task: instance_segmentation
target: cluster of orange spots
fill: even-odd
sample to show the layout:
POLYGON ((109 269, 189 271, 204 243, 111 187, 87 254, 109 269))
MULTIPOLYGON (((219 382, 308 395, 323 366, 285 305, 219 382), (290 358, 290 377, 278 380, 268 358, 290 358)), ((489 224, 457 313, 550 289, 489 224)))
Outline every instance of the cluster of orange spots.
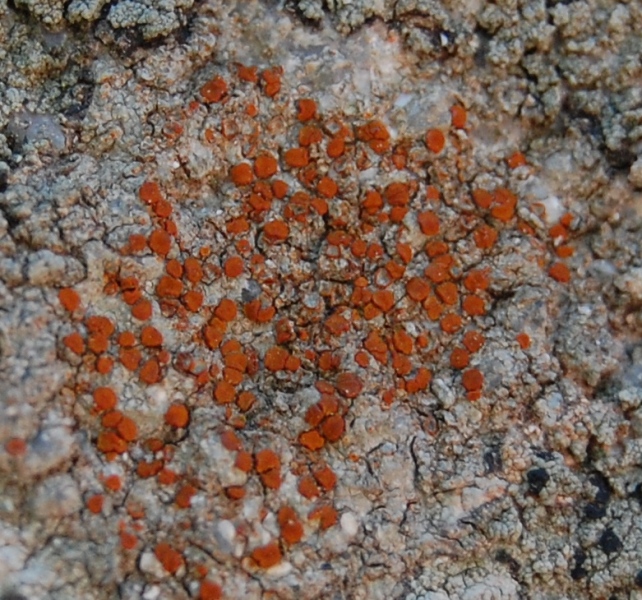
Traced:
MULTIPOLYGON (((506 224, 513 222, 524 235, 534 234, 515 218, 518 197, 505 187, 471 189, 472 207, 460 214, 464 240, 450 236, 453 204, 440 154, 462 148, 468 113, 461 104, 450 107, 450 125, 428 130, 418 150, 408 139, 394 140, 383 120, 371 119, 352 128, 336 118, 325 119, 313 98, 300 98, 294 106, 294 147, 275 148, 273 144, 238 144, 244 153, 228 171, 234 205, 218 231, 229 240, 220 256, 209 246, 189 257, 188 241, 179 238, 173 206, 155 181, 146 180, 138 190, 153 223, 147 232, 131 234, 123 254, 151 254, 165 269, 153 282, 131 275, 131 266, 109 276, 104 292, 118 297, 131 309, 130 329, 119 329, 106 317, 92 316, 80 320, 81 297, 71 288, 59 290, 59 303, 82 328, 62 337, 67 356, 76 355, 99 377, 111 372, 115 358, 144 385, 159 383, 170 369, 193 376, 202 400, 221 415, 221 445, 234 455, 234 468, 260 480, 266 494, 280 489, 286 473, 277 452, 260 444, 244 447, 243 427, 270 422, 261 411, 263 402, 250 387, 286 381, 291 386, 302 374, 315 376, 320 400, 300 410, 306 424, 299 431, 283 433, 296 442, 295 474, 300 501, 311 505, 306 516, 299 505, 282 505, 277 511, 278 539, 251 551, 250 558, 258 568, 266 569, 278 564, 289 547, 303 540, 305 519, 322 531, 338 523, 338 513, 329 500, 337 485, 337 474, 321 461, 326 447, 351 442, 346 433, 352 404, 364 391, 368 368, 381 369, 390 380, 376 392, 387 410, 397 398, 426 391, 434 375, 428 362, 445 346, 443 366, 451 368, 470 402, 481 398, 485 380, 476 355, 486 343, 480 330, 493 292, 490 270, 481 266, 470 267, 454 252, 460 242, 474 244, 484 262, 506 224), (270 265, 281 250, 297 252, 310 224, 326 229, 319 235, 325 257, 348 264, 336 289, 322 289, 325 307, 311 323, 290 307, 285 316, 276 311, 290 300, 278 297, 272 285, 283 283, 270 265), (345 167, 353 159, 361 172, 381 163, 395 178, 365 190, 354 208, 345 167), (215 279, 235 290, 244 276, 264 286, 258 295, 226 297, 208 305, 203 283, 215 279), (198 322, 194 348, 170 355, 159 322, 173 318, 176 332, 188 332, 192 322, 198 322), (263 356, 232 337, 239 326, 274 322, 274 328, 256 327, 271 336, 263 356), (339 339, 357 331, 362 340, 353 357, 347 357, 339 339), (434 165, 428 172, 429 185, 410 171, 417 158, 434 165), (407 235, 407 224, 421 232, 423 248, 407 235), (419 333, 408 324, 418 314, 419 333), (356 209, 354 220, 347 207, 356 209)), ((189 428, 192 400, 170 404, 157 437, 140 440, 136 422, 119 409, 116 392, 100 378, 92 387, 98 450, 112 461, 136 444, 147 456, 135 458, 135 476, 172 487, 174 510, 189 510, 202 483, 169 468, 175 440, 194 433, 189 428)), ((548 232, 559 260, 550 265, 549 275, 561 283, 570 280, 570 271, 562 261, 573 254, 568 242, 572 217, 566 215, 548 232)), ((236 65, 237 79, 278 100, 283 69, 236 65)), ((229 82, 218 74, 199 89, 201 102, 230 107, 236 100, 229 82)), ((158 543, 153 550, 167 572, 175 575, 186 563, 180 542, 158 543)), ((221 586, 206 578, 206 568, 200 575, 199 598, 221 598, 221 586)), ((223 491, 235 509, 252 487, 232 484, 223 491)), ((129 483, 130 477, 109 476, 102 481, 106 490, 116 493, 129 483)), ((96 493, 85 500, 92 514, 103 512, 105 497, 96 493)), ((122 526, 121 547, 132 550, 141 541, 122 526)), ((208 128, 204 137, 214 144, 219 133, 232 140, 231 126, 221 125, 220 132, 208 128)), ((507 160, 510 169, 526 164, 524 156, 517 152, 507 160)), ((524 333, 515 336, 521 349, 529 349, 531 339, 524 333)), ((253 118, 258 115, 258 101, 240 109, 253 118)), ((16 457, 26 452, 26 443, 11 450, 7 442, 5 450, 16 457)), ((274 105, 262 98, 261 107, 274 105)))
MULTIPOLYGON (((299 435, 299 443, 308 450, 314 451, 319 450, 325 445, 326 441, 332 443, 339 441, 345 433, 345 421, 344 417, 345 409, 336 397, 334 387, 322 385, 321 399, 307 410, 305 417, 306 423, 312 428, 303 432, 299 435)), ((343 372, 337 376, 336 388, 343 397, 350 399, 355 398, 362 391, 363 383, 355 373, 343 372)))
POLYGON ((301 359, 290 354, 287 349, 281 346, 273 346, 267 350, 264 359, 265 368, 273 372, 282 371, 286 370, 292 372, 297 371, 301 366, 301 359))
POLYGON ((356 134, 357 139, 368 144, 373 151, 378 154, 384 154, 390 147, 390 134, 385 124, 379 120, 372 120, 361 126, 356 128, 356 134))
POLYGON ((264 93, 269 97, 273 97, 277 95, 281 88, 281 77, 283 73, 283 69, 280 67, 272 67, 262 71, 261 77, 264 93))
POLYGON ((571 213, 565 213, 556 224, 551 227, 548 232, 554 246, 554 250, 557 256, 561 260, 553 262, 549 267, 548 272, 549 276, 559 283, 569 283, 571 279, 571 271, 567 265, 560 261, 574 256, 574 248, 568 244, 570 233, 570 228, 573 221, 574 217, 571 213))
POLYGON ((256 471, 265 487, 272 489, 278 489, 281 484, 281 464, 280 459, 274 451, 268 449, 264 449, 256 453, 254 459, 256 471))

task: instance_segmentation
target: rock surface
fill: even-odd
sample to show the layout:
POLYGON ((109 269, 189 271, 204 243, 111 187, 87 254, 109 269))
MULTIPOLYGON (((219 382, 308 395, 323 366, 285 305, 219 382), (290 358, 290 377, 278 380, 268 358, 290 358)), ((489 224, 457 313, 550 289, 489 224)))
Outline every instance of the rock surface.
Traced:
POLYGON ((432 600, 491 598, 629 598, 642 590, 642 413, 642 238, 640 65, 642 10, 637 2, 335 1, 258 2, 0 0, 0 469, 0 599, 330 598, 432 600))

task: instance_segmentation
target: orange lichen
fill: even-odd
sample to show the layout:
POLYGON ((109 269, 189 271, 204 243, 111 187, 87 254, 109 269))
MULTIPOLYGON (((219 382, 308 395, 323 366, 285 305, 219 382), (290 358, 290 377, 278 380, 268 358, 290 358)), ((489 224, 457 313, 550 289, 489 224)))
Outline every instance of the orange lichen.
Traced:
POLYGON ((364 386, 362 379, 357 374, 350 372, 342 372, 337 376, 336 383, 336 388, 339 393, 345 397, 351 399, 356 398, 361 392, 364 386))
POLYGON ((474 189, 472 192, 472 196, 475 203, 479 208, 484 209, 489 209, 493 202, 493 195, 489 191, 482 189, 474 189))
POLYGON ((275 490, 280 488, 281 484, 281 477, 279 468, 273 468, 259 474, 261 481, 266 488, 275 490))
POLYGON ((462 307, 465 313, 471 316, 482 316, 486 314, 486 307, 484 299, 479 296, 475 295, 469 295, 464 298, 462 302, 462 307))
POLYGON ((469 369, 462 374, 462 384, 467 391, 472 392, 481 390, 483 386, 484 380, 483 374, 477 369, 469 369))
POLYGON ((152 316, 153 308, 150 300, 142 299, 135 304, 132 308, 131 312, 133 317, 138 320, 143 321, 149 320, 152 316))
POLYGON ((374 304, 384 312, 389 312, 395 304, 395 300, 394 293, 390 290, 386 289, 384 290, 378 290, 373 293, 372 300, 374 304))
POLYGON ((402 353, 408 355, 412 354, 413 350, 413 341, 410 335, 406 331, 401 329, 398 329, 393 332, 392 341, 394 346, 397 351, 402 353))
POLYGON ((308 147, 314 144, 320 143, 323 139, 323 134, 321 130, 317 127, 313 125, 308 125, 301 128, 299 132, 299 145, 302 147, 308 147))
POLYGON ((557 262, 552 264, 549 268, 548 272, 549 276, 558 282, 563 283, 568 283, 571 278, 571 274, 570 270, 566 264, 559 262, 557 262))
POLYGON ((121 454, 127 451, 127 442, 124 440, 114 432, 110 431, 104 431, 99 434, 96 444, 98 450, 104 453, 112 453, 121 454))
POLYGON ((268 544, 254 549, 251 554, 252 559, 254 560, 258 567, 265 569, 272 567, 280 563, 282 559, 281 550, 276 542, 272 542, 268 544))
POLYGON ((450 364, 452 368, 458 369, 462 369, 468 366, 470 358, 469 352, 465 348, 455 347, 451 353, 450 358, 450 364))
POLYGON ((243 451, 239 451, 236 457, 235 461, 234 466, 243 472, 248 473, 252 470, 254 463, 252 456, 249 452, 243 451))
POLYGON ((122 482, 121 478, 117 475, 110 475, 103 480, 103 484, 105 488, 113 492, 121 491, 122 486, 122 482))
POLYGON ((165 414, 165 423, 178 428, 186 427, 189 422, 189 411, 184 404, 172 404, 167 410, 165 414))
POLYGON ((282 540, 289 545, 297 544, 303 538, 303 527, 298 518, 294 509, 288 506, 284 506, 278 511, 277 519, 279 526, 282 540))
POLYGON ((208 580, 204 580, 200 583, 198 595, 199 600, 221 600, 222 596, 222 588, 217 584, 208 580))
POLYGON ((489 249, 493 247, 498 238, 498 232, 493 228, 485 224, 481 224, 473 233, 473 237, 476 245, 479 249, 489 249))
POLYGON ((460 316, 453 313, 449 313, 442 318, 440 322, 440 326, 443 331, 447 333, 454 333, 460 329, 462 325, 462 320, 460 316))
POLYGON ((313 475, 318 484, 327 492, 335 488, 337 481, 337 477, 335 473, 326 465, 319 469, 313 471, 313 475))
POLYGON ((142 329, 141 334, 141 342, 143 346, 151 348, 158 347, 162 345, 163 341, 163 337, 161 333, 155 327, 151 326, 147 326, 142 329))
POLYGON ((272 67, 274 68, 265 69, 261 74, 261 78, 263 82, 263 87, 265 94, 269 97, 273 97, 277 95, 281 88, 281 76, 283 71, 281 67, 272 67))
POLYGON ((86 502, 86 506, 91 513, 95 514, 101 514, 104 504, 104 496, 101 494, 94 494, 88 498, 86 502))
POLYGON ((139 197, 145 204, 153 206, 159 201, 163 200, 163 196, 158 183, 151 181, 145 181, 139 189, 139 197))
POLYGON ((468 349, 469 352, 474 353, 481 349, 485 343, 485 339, 483 335, 476 331, 468 331, 464 334, 463 341, 464 346, 468 349))
POLYGON ((215 77, 202 86, 200 90, 200 93, 206 103, 217 103, 221 101, 227 93, 228 86, 224 79, 219 76, 215 76, 215 77))
POLYGON ((256 453, 255 458, 256 469, 259 474, 275 469, 280 469, 281 463, 277 454, 273 451, 269 449, 265 449, 256 453))
POLYGON ((454 128, 462 129, 465 128, 467 119, 467 113, 464 107, 460 105, 455 105, 450 108, 451 116, 451 123, 454 128))
POLYGON ((400 182, 393 182, 386 187, 384 191, 384 196, 387 202, 392 206, 406 206, 410 200, 410 189, 407 183, 400 182))
POLYGON ((312 99, 305 98, 298 101, 298 113, 297 117, 300 122, 305 122, 316 118, 317 106, 316 102, 312 99))
POLYGON ((171 237, 164 229, 156 229, 149 235, 148 245, 152 251, 162 256, 166 256, 169 252, 171 248, 171 237))
POLYGON ((341 439, 345 431, 345 420, 339 415, 331 415, 321 422, 320 429, 321 435, 328 441, 332 443, 341 439))
POLYGON ((12 437, 4 443, 4 448, 7 453, 11 456, 16 457, 24 456, 27 451, 27 444, 25 440, 21 438, 17 437, 12 437))
POLYGON ((458 300, 458 290, 457 285, 452 282, 448 281, 438 285, 436 288, 436 294, 444 304, 449 305, 453 305, 457 304, 458 300))
POLYGON ((254 166, 254 172, 258 178, 263 179, 268 178, 277 173, 278 167, 278 162, 274 157, 268 154, 261 154, 256 158, 254 166))
POLYGON ((288 354, 287 350, 280 346, 273 346, 267 350, 264 361, 266 369, 275 372, 285 369, 288 354))
POLYGON ((127 369, 131 371, 135 371, 138 367, 142 359, 142 353, 137 349, 133 348, 122 348, 119 353, 119 359, 122 365, 127 369))
POLYGON ((234 386, 226 381, 224 380, 218 382, 214 390, 214 399, 220 404, 228 404, 234 402, 236 395, 236 390, 234 386))
POLYGON ((184 566, 184 560, 181 554, 167 543, 161 542, 156 545, 154 549, 154 554, 166 571, 174 575, 180 568, 184 566))
POLYGON ((63 338, 63 343, 69 350, 78 355, 84 354, 85 350, 85 343, 83 338, 81 334, 77 332, 74 332, 63 338))
POLYGON ((138 538, 133 534, 122 530, 119 534, 119 538, 122 548, 126 550, 134 550, 138 543, 138 538))
POLYGON ((203 293, 197 290, 190 290, 183 295, 181 300, 184 306, 191 312, 197 313, 202 306, 204 301, 204 297, 203 293))
POLYGON ((237 75, 241 81, 249 83, 258 83, 258 76, 257 72, 258 70, 256 66, 246 66, 241 64, 237 64, 237 75))
POLYGON ((124 416, 120 421, 116 427, 117 431, 121 438, 128 442, 132 442, 136 440, 138 436, 138 428, 135 422, 131 418, 124 416))
POLYGON ((516 340, 522 350, 525 350, 529 348, 531 344, 531 340, 529 335, 525 332, 521 332, 516 336, 516 340))
POLYGON ((385 124, 379 120, 371 120, 364 125, 356 128, 356 134, 358 140, 365 142, 367 142, 371 149, 377 154, 381 154, 387 151, 390 146, 390 134, 385 124))
POLYGON ((313 509, 308 515, 308 519, 312 521, 319 521, 320 528, 324 530, 330 528, 338 522, 338 514, 334 507, 327 505, 322 505, 313 509))
POLYGON ((297 489, 302 496, 308 499, 312 499, 317 497, 320 495, 320 491, 315 481, 312 476, 306 475, 299 480, 298 487, 297 489))
POLYGON ((285 162, 289 167, 294 168, 301 168, 306 167, 309 163, 309 154, 308 150, 304 147, 290 149, 285 152, 283 157, 285 162))
POLYGON ((97 410, 104 411, 113 410, 116 406, 118 401, 115 393, 110 387, 99 387, 94 390, 93 394, 94 404, 97 410))
POLYGON ((197 489, 193 485, 189 484, 184 484, 178 491, 175 498, 175 503, 179 508, 186 509, 191 506, 191 500, 193 496, 197 493, 197 489))
POLYGON ((214 313, 221 321, 225 322, 229 322, 235 319, 237 315, 238 311, 236 304, 234 301, 228 298, 223 298, 219 303, 215 309, 214 313))
POLYGON ((183 289, 183 283, 178 279, 167 275, 160 278, 156 288, 156 294, 161 298, 178 298, 181 296, 183 289))
POLYGON ((85 319, 85 324, 89 332, 93 334, 99 334, 108 338, 115 332, 115 326, 109 318, 98 315, 94 315, 85 319))
POLYGON ((438 129, 429 129, 426 134, 426 140, 425 138, 426 145, 431 152, 438 154, 444 149, 445 143, 445 137, 442 131, 438 129))
POLYGON ((230 169, 230 176, 234 184, 239 187, 248 185, 252 183, 254 179, 253 169, 249 163, 241 163, 236 165, 230 169))
POLYGON ((140 381, 149 385, 157 383, 161 380, 162 376, 160 365, 157 359, 153 358, 145 362, 142 366, 139 372, 139 377, 140 381))
POLYGON ((338 191, 338 187, 335 181, 329 177, 326 176, 321 178, 317 186, 317 190, 320 195, 325 197, 329 199, 333 198, 337 195, 338 191))
POLYGON ((58 296, 60 303, 66 311, 72 312, 76 310, 80 307, 81 301, 79 294, 71 288, 64 288, 59 291, 58 296))
POLYGON ((325 444, 325 439, 315 430, 309 430, 300 434, 298 439, 300 444, 309 450, 314 451, 321 449, 325 444))
POLYGON ((515 151, 507 160, 507 164, 510 169, 515 169, 519 167, 524 166, 527 164, 525 155, 519 151, 515 151))
POLYGON ((277 243, 285 241, 289 235, 289 227, 287 223, 281 220, 273 220, 266 223, 263 231, 266 241, 273 243, 277 243))
POLYGON ((202 280, 203 276, 203 270, 200 263, 195 257, 189 257, 185 259, 183 267, 184 267, 184 274, 187 279, 190 283, 197 284, 202 280))
POLYGON ((417 302, 422 302, 428 297, 431 291, 431 287, 424 279, 417 277, 413 277, 408 282, 406 286, 406 292, 411 299, 417 302))
POLYGON ((327 145, 326 152, 329 158, 337 158, 343 155, 345 151, 345 142, 344 138, 340 137, 335 137, 330 140, 327 145))

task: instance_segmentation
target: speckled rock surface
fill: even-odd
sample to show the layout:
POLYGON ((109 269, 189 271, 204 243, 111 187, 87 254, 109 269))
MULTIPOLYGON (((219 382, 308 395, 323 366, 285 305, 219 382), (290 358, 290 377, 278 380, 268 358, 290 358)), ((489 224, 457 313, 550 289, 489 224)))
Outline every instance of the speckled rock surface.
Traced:
POLYGON ((640 7, 638 2, 346 2, 58 2, 0 0, 0 448, 0 599, 320 598, 433 600, 493 598, 642 598, 642 194, 640 7))

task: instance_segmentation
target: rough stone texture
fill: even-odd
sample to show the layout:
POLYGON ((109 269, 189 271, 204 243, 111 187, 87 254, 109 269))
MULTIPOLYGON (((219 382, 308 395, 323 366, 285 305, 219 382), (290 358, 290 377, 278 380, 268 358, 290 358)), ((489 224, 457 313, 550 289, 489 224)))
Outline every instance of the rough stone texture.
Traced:
POLYGON ((297 2, 0 1, 0 427, 0 598, 219 598, 263 598, 446 599, 507 598, 638 598, 642 587, 642 258, 640 5, 636 2, 301 1, 297 2), (305 143, 300 130, 314 123, 321 138, 308 147, 315 171, 290 165, 287 151, 305 143), (259 159, 266 153, 277 160, 264 181, 288 183, 285 198, 260 182, 259 159), (252 185, 244 185, 232 168, 245 161, 255 168, 252 185), (299 100, 315 99, 318 114, 301 124, 299 100), (413 277, 429 282, 428 302, 410 290, 413 277), (431 151, 427 130, 443 132, 445 148, 431 151), (448 331, 442 312, 462 316, 461 330, 448 331), (149 321, 135 311, 139 297, 152 303, 149 321), (451 258, 442 281, 433 269, 447 252, 451 258), (485 342, 472 350, 464 333, 481 332, 485 342), (454 106, 466 108, 466 125, 453 122, 454 106), (497 233, 487 248, 476 238, 483 230, 497 233), (328 150, 332 139, 346 142, 341 157, 328 150), (367 192, 382 194, 382 206, 368 207, 367 192), (78 293, 80 305, 67 311, 69 289, 78 293), (482 272, 486 282, 476 289, 466 277, 482 272), (114 391, 115 408, 99 395, 103 387, 114 391), (479 189, 490 191, 490 207, 475 199, 479 189), (478 315, 466 302, 471 295, 483 301, 478 315), (484 382, 466 389, 467 371, 484 382), (238 314, 226 313, 224 299, 234 301, 238 314), (455 365, 465 347, 470 365, 455 365))

